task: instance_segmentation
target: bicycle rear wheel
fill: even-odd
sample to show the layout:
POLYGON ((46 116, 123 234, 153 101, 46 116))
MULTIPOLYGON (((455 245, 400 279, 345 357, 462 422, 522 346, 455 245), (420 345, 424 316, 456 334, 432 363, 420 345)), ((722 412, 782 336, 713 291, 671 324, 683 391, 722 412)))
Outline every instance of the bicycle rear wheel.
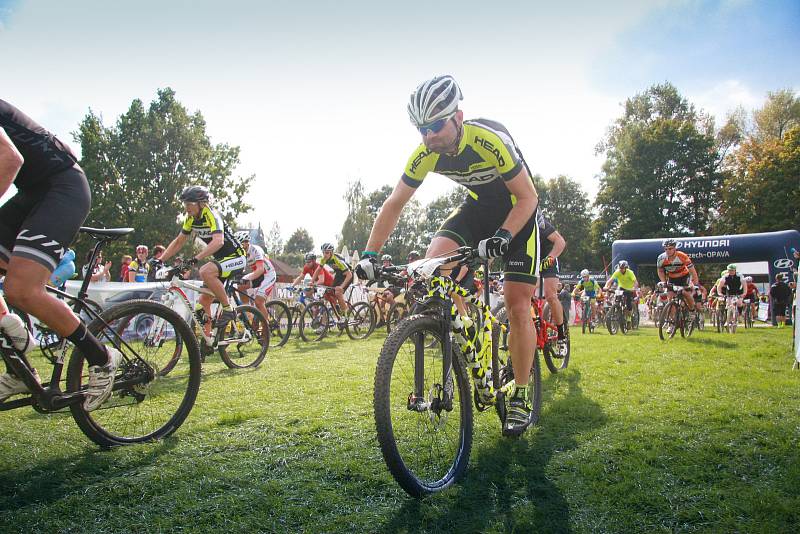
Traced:
POLYGON ((270 331, 267 320, 255 306, 243 305, 235 307, 235 319, 223 328, 218 329, 218 339, 217 348, 221 358, 228 367, 233 369, 257 367, 265 358, 270 342, 270 331))
POLYGON ((271 347, 281 347, 287 342, 291 334, 292 324, 292 314, 288 306, 283 302, 279 300, 271 300, 265 304, 268 314, 267 320, 269 325, 270 343, 271 347))
POLYGON ((424 315, 415 315, 402 322, 386 339, 377 364, 374 388, 374 408, 377 436, 386 465, 398 484, 409 494, 416 497, 444 490, 462 476, 468 464, 472 443, 473 425, 470 386, 464 362, 456 350, 452 350, 453 367, 447 383, 443 384, 442 349, 441 337, 443 326, 438 318, 424 315), (415 370, 424 376, 423 398, 413 400, 415 370), (422 361, 423 369, 416 369, 416 361, 422 361), (431 345, 430 340, 440 340, 431 345))
POLYGON ((568 335, 567 338, 568 351, 564 357, 560 357, 555 350, 552 343, 547 342, 542 350, 543 358, 550 372, 555 374, 556 373, 567 368, 569 361, 570 352, 569 348, 570 340, 568 335))
MULTIPOLYGON (((87 412, 81 403, 70 406, 71 413, 79 427, 89 439, 104 448, 161 439, 175 432, 185 420, 192 408, 200 386, 201 368, 199 349, 190 327, 176 312, 157 302, 145 300, 133 300, 110 307, 100 317, 88 325, 87 329, 106 345, 115 347, 123 353, 123 359, 117 371, 112 396, 96 411, 87 412), (176 362, 168 375, 162 374, 162 370, 174 357, 177 343, 182 343, 185 355, 176 362), (153 329, 143 335, 134 326, 139 318, 148 318, 153 329), (132 326, 118 332, 120 323, 132 326)), ((66 390, 69 393, 84 390, 88 380, 87 366, 82 353, 76 347, 71 354, 67 369, 66 390)))
POLYGON ((331 325, 331 319, 330 312, 325 304, 320 301, 310 303, 306 306, 301 315, 299 326, 300 337, 306 342, 313 341, 319 341, 325 337, 331 325))

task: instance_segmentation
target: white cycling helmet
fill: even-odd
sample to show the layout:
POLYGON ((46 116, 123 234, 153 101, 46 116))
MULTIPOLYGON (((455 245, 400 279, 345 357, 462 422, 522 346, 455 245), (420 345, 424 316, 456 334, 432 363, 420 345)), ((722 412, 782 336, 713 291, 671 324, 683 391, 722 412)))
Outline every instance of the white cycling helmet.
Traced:
POLYGON ((749 283, 753 282, 753 280, 752 276, 747 276, 745 279, 745 281, 749 283))
POLYGON ((588 269, 584 269, 580 272, 580 276, 583 277, 591 275, 588 269))
POLYGON ((241 243, 245 242, 245 241, 249 242, 251 240, 249 231, 243 230, 241 231, 237 231, 235 234, 236 239, 241 243))
POLYGON ((627 261, 625 260, 620 260, 619 265, 620 268, 624 268, 622 267, 628 268, 629 266, 627 261))
POLYGON ((458 102, 463 99, 461 91, 455 80, 450 75, 442 75, 433 78, 422 83, 412 92, 408 106, 408 111, 411 122, 418 127, 429 124, 454 113, 458 108, 458 102))

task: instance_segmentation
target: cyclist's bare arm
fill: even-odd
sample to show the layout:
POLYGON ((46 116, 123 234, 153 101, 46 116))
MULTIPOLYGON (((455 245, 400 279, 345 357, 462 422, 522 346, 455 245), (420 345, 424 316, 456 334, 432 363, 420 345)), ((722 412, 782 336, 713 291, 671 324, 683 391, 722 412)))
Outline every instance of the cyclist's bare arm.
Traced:
POLYGON ((3 128, 0 126, 0 196, 2 196, 10 187, 24 162, 24 159, 3 128))
POLYGON ((554 258, 558 258, 565 249, 566 245, 566 241, 565 240, 558 231, 556 231, 549 235, 547 239, 553 243, 552 251, 548 254, 554 258))
POLYGON ((401 179, 390 195, 383 204, 374 223, 367 243, 366 250, 370 251, 377 252, 381 249, 396 226, 400 216, 404 207, 416 191, 416 189, 406 185, 401 179))
POLYGON ((699 285, 699 277, 696 270, 694 266, 693 265, 688 269, 691 275, 692 283, 695 285, 699 285))
POLYGON ((208 257, 212 255, 220 249, 221 249, 224 244, 224 236, 221 231, 213 233, 211 240, 195 257, 199 259, 208 257))
POLYGON ((266 272, 263 261, 259 261, 255 270, 241 278, 249 282, 260 277, 266 272))
POLYGON ((167 247, 163 254, 161 258, 162 261, 165 262, 170 258, 174 256, 183 246, 186 242, 188 238, 189 234, 183 234, 181 231, 176 237, 167 247))
POLYGON ((659 267, 657 270, 657 274, 661 282, 666 282, 666 273, 664 269, 659 267))
POLYGON ((502 226, 505 229, 515 236, 525 225, 530 219, 538 205, 538 196, 532 181, 527 172, 526 168, 523 166, 518 174, 513 178, 505 183, 506 188, 516 197, 516 202, 508 214, 502 226))

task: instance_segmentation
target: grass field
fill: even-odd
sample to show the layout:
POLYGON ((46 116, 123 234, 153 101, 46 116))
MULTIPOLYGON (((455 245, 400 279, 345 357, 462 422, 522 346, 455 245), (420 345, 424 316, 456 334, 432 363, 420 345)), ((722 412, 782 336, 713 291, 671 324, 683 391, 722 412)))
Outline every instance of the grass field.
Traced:
POLYGON ((408 498, 387 472, 376 442, 371 404, 374 370, 383 335, 359 343, 342 337, 313 344, 291 341, 286 348, 270 352, 264 364, 255 371, 228 371, 215 355, 205 366, 201 392, 191 416, 174 437, 160 443, 103 451, 90 444, 67 414, 44 416, 27 409, 0 413, 0 532, 504 532, 797 532, 800 521, 800 372, 791 371, 790 330, 756 329, 730 336, 707 332, 662 344, 651 327, 625 337, 573 332, 573 355, 568 371, 555 377, 543 370, 545 390, 541 423, 518 441, 501 438, 497 419, 491 411, 477 415, 473 452, 465 481, 444 493, 419 501, 408 498))

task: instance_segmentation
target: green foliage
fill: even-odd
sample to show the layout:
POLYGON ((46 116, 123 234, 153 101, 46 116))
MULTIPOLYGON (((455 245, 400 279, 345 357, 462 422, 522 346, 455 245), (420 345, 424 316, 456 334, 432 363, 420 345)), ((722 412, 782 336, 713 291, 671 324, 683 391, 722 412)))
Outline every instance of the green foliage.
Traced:
POLYGON ((284 248, 284 253, 289 254, 294 253, 298 253, 302 254, 314 250, 314 244, 313 240, 308 232, 305 228, 300 227, 290 236, 284 248))
POLYGON ((800 100, 793 91, 785 89, 774 92, 769 92, 765 105, 760 109, 754 112, 753 117, 755 125, 754 137, 760 141, 773 140, 781 140, 790 129, 800 126, 800 100))
MULTIPOLYGON (((102 118, 90 110, 72 136, 81 145, 82 157, 80 163, 89 178, 92 195, 92 209, 86 224, 110 227, 132 227, 136 230, 125 240, 111 244, 105 254, 110 258, 128 252, 138 243, 148 244, 169 243, 179 231, 177 222, 183 208, 176 198, 186 185, 199 184, 208 186, 213 196, 211 205, 219 211, 226 222, 232 224, 238 216, 252 209, 242 200, 255 176, 234 177, 233 172, 239 161, 239 148, 225 144, 212 144, 206 133, 205 119, 199 111, 190 114, 176 98, 173 89, 159 89, 157 97, 146 110, 142 100, 135 99, 128 110, 110 127, 103 126, 102 118)), ((87 245, 85 239, 78 249, 78 257, 82 257, 87 245)))
POLYGON ((562 270, 580 270, 588 266, 595 269, 600 267, 598 260, 592 252, 590 246, 590 230, 591 224, 590 201, 578 182, 562 175, 536 186, 540 199, 540 206, 544 214, 566 241, 567 245, 559 260, 560 265, 562 270))
POLYGON ((758 232, 800 228, 800 143, 800 126, 795 126, 779 138, 770 137, 763 140, 755 136, 748 139, 732 157, 731 172, 724 185, 720 219, 718 228, 723 231, 734 233, 758 232))
POLYGON ((622 238, 645 238, 669 235, 701 235, 707 232, 714 217, 718 191, 722 180, 712 121, 697 111, 670 83, 653 86, 645 92, 627 100, 624 113, 615 123, 597 150, 607 155, 602 171, 600 189, 595 202, 602 222, 595 227, 596 245, 622 238))
MULTIPOLYGON (((348 205, 348 215, 343 224, 338 248, 346 247, 351 251, 363 251, 369 237, 374 222, 382 206, 393 190, 392 186, 386 185, 369 193, 365 192, 363 184, 359 180, 349 184, 344 197, 348 205)), ((412 198, 406 205, 401 215, 394 232, 390 235, 381 252, 392 255, 395 259, 404 258, 408 251, 420 247, 420 226, 423 219, 420 205, 417 200, 412 198)))
POLYGON ((419 251, 424 254, 424 249, 433 238, 436 232, 442 224, 449 216, 465 199, 467 194, 464 188, 460 186, 455 186, 446 193, 436 198, 424 208, 424 215, 422 218, 420 228, 420 245, 423 245, 419 251))

